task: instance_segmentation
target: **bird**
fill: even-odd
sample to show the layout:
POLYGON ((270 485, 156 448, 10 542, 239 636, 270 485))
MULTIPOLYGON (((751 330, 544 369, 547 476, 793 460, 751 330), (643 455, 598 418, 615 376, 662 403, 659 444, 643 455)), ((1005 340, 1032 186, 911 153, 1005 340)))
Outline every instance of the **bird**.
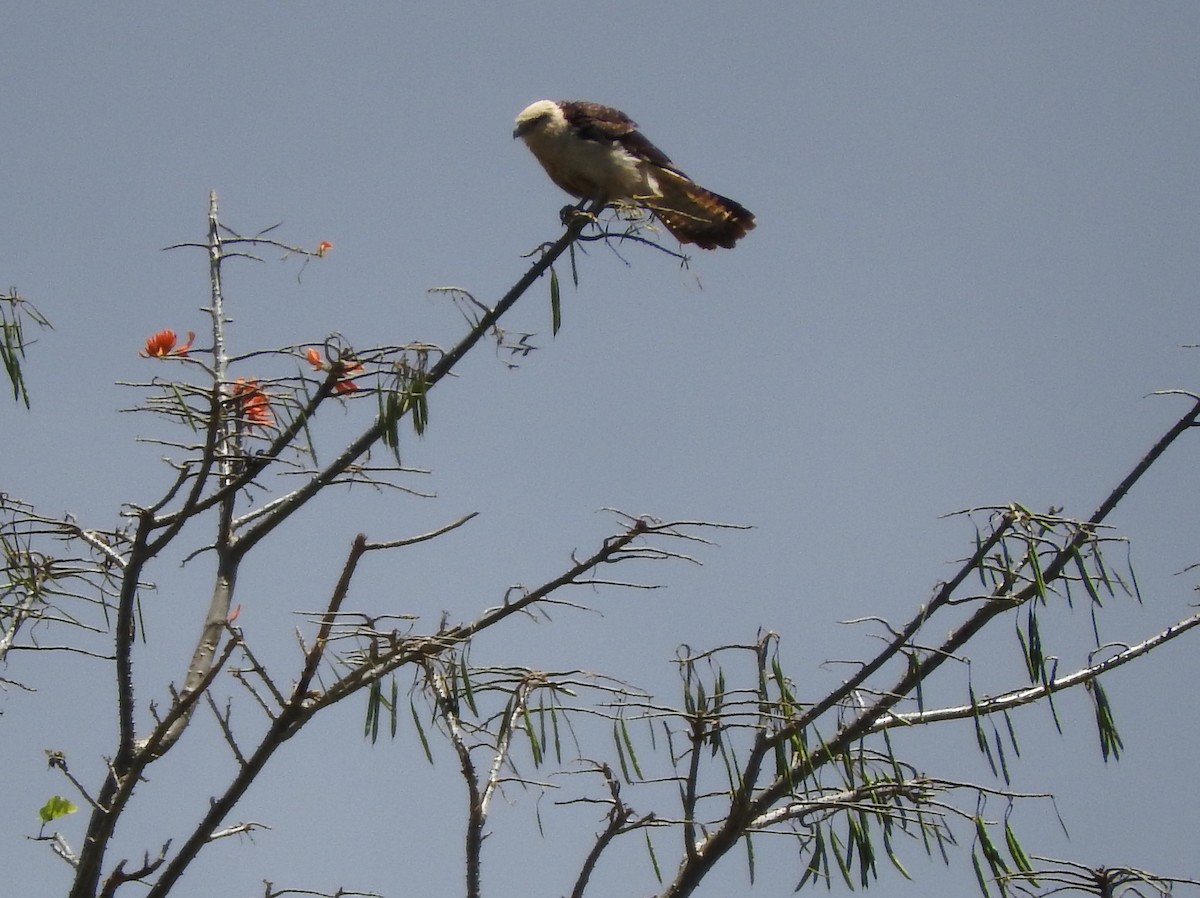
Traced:
POLYGON ((593 102, 539 100, 526 107, 517 117, 513 138, 521 137, 553 182, 565 191, 586 202, 630 204, 647 209, 683 244, 693 243, 702 249, 730 248, 756 225, 755 216, 739 203, 697 185, 638 130, 638 124, 618 109, 593 102))

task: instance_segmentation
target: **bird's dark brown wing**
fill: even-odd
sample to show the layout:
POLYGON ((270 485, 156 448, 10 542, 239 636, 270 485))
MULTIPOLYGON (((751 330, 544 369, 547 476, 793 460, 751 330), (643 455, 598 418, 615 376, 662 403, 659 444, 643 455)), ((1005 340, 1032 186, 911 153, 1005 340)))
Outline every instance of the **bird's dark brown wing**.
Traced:
POLYGON ((601 104, 583 101, 560 101, 560 105, 568 122, 581 138, 601 142, 617 142, 632 154, 659 166, 682 174, 666 154, 661 151, 640 132, 636 123, 620 110, 601 104))

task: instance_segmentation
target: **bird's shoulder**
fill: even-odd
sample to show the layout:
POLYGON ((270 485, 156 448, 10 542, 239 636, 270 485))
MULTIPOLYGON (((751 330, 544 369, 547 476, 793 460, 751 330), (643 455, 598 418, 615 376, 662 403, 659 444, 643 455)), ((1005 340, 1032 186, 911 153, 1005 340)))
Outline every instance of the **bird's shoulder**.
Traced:
POLYGON ((667 155, 660 150, 641 133, 636 122, 623 112, 613 107, 587 101, 562 101, 560 105, 569 124, 582 139, 603 142, 618 142, 628 151, 657 165, 675 170, 675 166, 667 155))

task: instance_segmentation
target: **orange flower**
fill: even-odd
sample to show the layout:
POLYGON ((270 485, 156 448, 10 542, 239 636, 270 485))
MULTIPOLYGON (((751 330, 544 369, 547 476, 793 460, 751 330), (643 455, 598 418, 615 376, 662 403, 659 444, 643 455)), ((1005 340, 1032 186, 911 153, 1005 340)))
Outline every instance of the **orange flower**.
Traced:
POLYGON ((359 388, 349 377, 362 372, 364 370, 362 365, 356 362, 342 360, 332 363, 325 362, 317 350, 310 348, 306 353, 306 359, 315 370, 322 371, 336 371, 341 379, 334 386, 334 391, 340 395, 346 395, 357 392, 359 388))
POLYGON ((166 358, 171 357, 186 358, 195 338, 194 332, 188 332, 188 341, 181 346, 176 347, 177 339, 176 333, 169 328, 156 334, 147 340, 144 348, 140 355, 145 358, 166 358))
POLYGON ((258 381, 239 378, 234 385, 233 396, 240 406, 240 413, 248 424, 264 427, 271 427, 275 423, 268 396, 264 393, 258 381))
POLYGON ((324 258, 334 247, 333 243, 326 241, 322 241, 319 245, 316 254, 318 258, 324 258))

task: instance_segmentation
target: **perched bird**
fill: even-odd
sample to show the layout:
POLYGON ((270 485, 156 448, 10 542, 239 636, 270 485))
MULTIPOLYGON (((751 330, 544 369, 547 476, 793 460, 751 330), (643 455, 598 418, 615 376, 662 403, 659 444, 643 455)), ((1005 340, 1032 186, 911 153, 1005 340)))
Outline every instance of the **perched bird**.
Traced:
POLYGON ((733 200, 700 187, 670 161, 668 157, 641 134, 636 123, 619 110, 592 102, 540 100, 528 106, 518 115, 513 136, 522 138, 550 177, 563 190, 585 201, 623 202, 646 208, 682 243, 694 243, 703 249, 730 248, 756 224, 753 214, 733 200))

